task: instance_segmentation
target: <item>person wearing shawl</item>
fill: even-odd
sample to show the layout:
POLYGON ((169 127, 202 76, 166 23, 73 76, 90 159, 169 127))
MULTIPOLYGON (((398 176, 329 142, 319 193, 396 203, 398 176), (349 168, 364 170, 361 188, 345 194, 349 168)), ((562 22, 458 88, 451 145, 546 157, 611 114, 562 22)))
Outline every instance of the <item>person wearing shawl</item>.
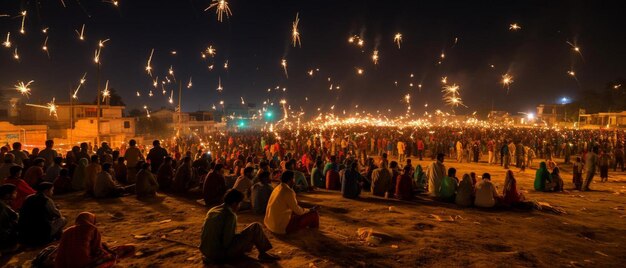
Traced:
POLYGON ((417 192, 421 192, 425 191, 426 187, 425 174, 421 165, 419 164, 418 164, 415 170, 413 177, 414 188, 417 192))
POLYGON ((85 158, 82 158, 78 160, 78 164, 74 171, 74 173, 72 177, 72 189, 76 191, 81 191, 85 189, 85 182, 87 174, 86 172, 86 168, 89 162, 89 160, 85 158))
POLYGON ((82 212, 77 217, 74 225, 68 228, 64 231, 57 249, 57 253, 54 262, 54 268, 61 268, 100 267, 112 267, 118 258, 127 256, 134 251, 134 246, 120 246, 110 249, 103 243, 101 234, 96 226, 96 216, 88 212, 82 212))
POLYGON ((573 173, 572 171, 573 177, 573 184, 575 185, 575 189, 580 191, 582 186, 583 180, 583 165, 581 157, 576 157, 576 162, 573 163, 573 173))
POLYGON ((358 198, 361 192, 361 188, 360 183, 362 181, 362 177, 358 170, 358 162, 351 162, 350 168, 346 170, 343 174, 341 181, 341 190, 343 198, 348 198, 353 199, 358 198))
POLYGON ((503 204, 508 205, 514 205, 518 203, 523 202, 525 199, 524 195, 518 191, 517 186, 516 180, 512 171, 508 170, 506 174, 506 177, 504 185, 503 194, 503 204))
POLYGON ((552 172, 551 175, 552 181, 552 185, 553 191, 558 192, 562 192, 563 190, 563 180, 560 175, 560 171, 558 167, 555 167, 552 172))
POLYGON ((22 171, 22 167, 17 165, 10 167, 9 173, 9 177, 3 182, 7 184, 14 184, 17 188, 17 193, 16 198, 12 201, 10 205, 13 210, 18 211, 20 210, 23 204, 27 197, 37 192, 28 185, 24 180, 20 179, 22 171))
POLYGON ((443 163, 444 161, 444 154, 440 153, 441 154, 437 154, 437 160, 429 165, 427 169, 426 173, 428 180, 428 191, 431 196, 435 197, 439 197, 439 192, 441 185, 441 183, 445 175, 445 167, 443 163))
POLYGON ((537 191, 551 191, 553 187, 550 187, 552 183, 552 180, 551 175, 548 170, 546 162, 541 162, 539 168, 536 172, 536 174, 534 184, 534 189, 537 191))
POLYGON ((137 174, 136 179, 136 186, 135 190, 138 198, 145 197, 152 197, 156 196, 157 189, 160 187, 153 175, 150 171, 150 164, 143 162, 140 170, 137 174))
POLYGON ((17 187, 12 184, 4 184, 0 186, 0 251, 3 251, 7 249, 13 249, 17 245, 18 233, 17 231, 18 215, 10 206, 12 202, 17 196, 17 187))
POLYGON ((34 164, 28 168, 24 174, 24 178, 23 178, 31 187, 35 187, 42 182, 43 182, 44 177, 44 173, 45 173, 43 169, 44 163, 44 159, 40 158, 36 158, 38 159, 35 159, 34 164))
POLYGON ((395 189, 395 197, 401 200, 409 200, 413 199, 413 180, 411 176, 412 168, 410 165, 404 166, 403 174, 398 176, 395 189))
POLYGON ((323 161, 319 160, 317 160, 314 167, 312 170, 311 175, 310 181, 311 179, 311 185, 318 188, 325 188, 326 184, 325 179, 325 177, 322 171, 323 171, 323 161))
POLYGON ((216 206, 222 203, 224 195, 227 190, 227 188, 224 176, 224 166, 221 164, 216 164, 212 172, 207 175, 204 181, 203 188, 203 198, 207 207, 211 207, 216 206))
MULTIPOLYGON (((163 162, 159 168, 156 179, 158 184, 161 191, 166 191, 171 190, 175 174, 172 165, 172 158, 168 156, 168 157, 164 158, 163 162)), ((185 187, 180 187, 183 188, 185 187)))
POLYGON ((445 176, 441 182, 440 186, 439 195, 438 197, 447 202, 451 202, 455 200, 456 191, 457 187, 457 183, 458 179, 456 177, 456 169, 454 168, 449 168, 448 171, 448 176, 445 176))
POLYGON ((329 190, 341 190, 341 185, 339 172, 335 169, 334 168, 330 168, 325 174, 326 174, 326 189, 329 190))
POLYGON ((388 163, 386 159, 381 162, 381 167, 374 170, 372 174, 372 188, 371 190, 373 195, 379 196, 381 197, 385 197, 385 195, 389 190, 391 186, 392 178, 392 171, 388 167, 388 163))
POLYGON ((62 216, 51 198, 53 194, 53 184, 48 182, 43 182, 37 186, 37 193, 29 196, 25 201, 20 211, 20 216, 18 222, 18 227, 20 244, 31 246, 37 246, 46 244, 60 238, 63 228, 67 223, 66 218, 62 216))
POLYGON ((484 173, 482 177, 482 181, 477 184, 476 189, 476 195, 475 199, 474 204, 477 207, 487 208, 491 208, 495 206, 501 198, 498 194, 495 186, 491 181, 491 177, 489 173, 484 173))
POLYGON ((457 189, 457 193, 455 199, 455 203, 460 206, 465 207, 471 206, 474 202, 475 189, 470 174, 464 174, 460 183, 457 189))

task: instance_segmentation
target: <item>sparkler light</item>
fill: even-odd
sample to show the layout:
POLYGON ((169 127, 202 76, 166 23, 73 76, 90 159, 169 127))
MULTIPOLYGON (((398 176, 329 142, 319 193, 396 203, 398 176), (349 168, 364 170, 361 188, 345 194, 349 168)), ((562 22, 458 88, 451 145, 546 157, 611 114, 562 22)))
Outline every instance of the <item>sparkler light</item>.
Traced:
POLYGON ((396 33, 394 37, 394 42, 397 44, 398 48, 399 49, 400 49, 402 40, 402 34, 400 33, 396 33))
POLYGON ((107 98, 110 98, 110 92, 108 88, 109 83, 108 79, 105 84, 105 88, 102 92, 101 95, 102 93, 102 101, 105 102, 107 98))
POLYGON ((521 25, 520 27, 517 23, 513 23, 509 25, 509 30, 514 31, 520 30, 521 29, 521 25))
POLYGON ((98 43, 98 47, 95 52, 94 55, 94 61, 97 65, 98 64, 100 63, 100 59, 101 49, 104 48, 104 44, 110 40, 111 39, 107 39, 103 40, 100 40, 98 43))
POLYGON ((20 58, 17 47, 14 49, 14 51, 13 56, 15 60, 19 61, 20 58))
POLYGON ((292 39, 293 47, 296 47, 296 43, 300 48, 301 46, 300 34, 298 30, 299 18, 299 13, 297 13, 296 16, 295 20, 292 24, 292 39))
POLYGON ((448 85, 444 86, 442 92, 444 92, 443 100, 445 104, 451 106, 452 108, 457 107, 460 105, 466 107, 468 107, 463 104, 461 97, 460 99, 460 88, 458 85, 454 84, 452 85, 448 85))
POLYGON ((378 63, 379 56, 378 54, 378 50, 374 50, 372 57, 372 59, 375 65, 379 64, 378 63))
POLYGON ((568 41, 565 42, 572 48, 572 49, 575 53, 579 54, 579 55, 584 62, 584 58, 581 52, 581 51, 580 47, 573 43, 568 41))
POLYGON ((47 28, 43 28, 42 31, 43 34, 47 34, 47 32, 49 29, 49 27, 45 27, 47 28))
POLYGON ((363 75, 364 71, 364 70, 360 68, 356 68, 357 74, 359 75, 363 75))
POLYGON ((78 34, 78 37, 80 41, 84 41, 84 36, 85 24, 83 24, 81 28, 80 32, 77 30, 74 31, 78 34))
POLYGON ((172 104, 173 104, 173 94, 174 92, 175 91, 171 90, 169 99, 168 100, 169 103, 172 104))
POLYGON ((50 58, 50 54, 49 53, 47 44, 48 40, 48 37, 46 36, 45 40, 42 46, 42 50, 47 54, 48 58, 50 58))
POLYGON ((223 88, 221 82, 221 77, 218 77, 218 85, 217 90, 218 92, 222 92, 223 90, 223 88))
POLYGON ((442 77, 441 81, 443 85, 444 83, 444 85, 447 84, 447 77, 442 77))
POLYGON ((512 76, 508 74, 504 74, 503 76, 502 74, 502 83, 507 89, 507 95, 508 93, 510 88, 510 84, 514 82, 512 76))
MULTIPOLYGON (((152 77, 152 69, 151 62, 153 55, 154 51, 154 47, 151 51, 149 58, 146 65, 145 69, 150 76, 152 77)), ((156 80, 154 83, 154 84, 156 88, 156 80)))
POLYGON ((77 94, 82 85, 86 82, 86 77, 87 73, 84 73, 84 74, 81 79, 80 78, 79 84, 74 92, 72 96, 75 99, 77 99, 77 94))
POLYGON ((193 85, 192 80, 192 76, 191 78, 190 76, 189 81, 187 85, 187 88, 190 89, 193 85))
POLYGON ((287 63, 286 59, 282 59, 281 61, 281 65, 283 69, 286 76, 286 78, 288 78, 287 63))
POLYGON ((52 116, 57 117, 57 107, 55 103, 55 98, 53 98, 51 102, 46 104, 45 106, 43 105, 29 104, 25 104, 28 106, 47 109, 49 110, 49 115, 52 116))
POLYGON ((216 50, 211 44, 205 51, 209 56, 214 57, 216 54, 216 50))
POLYGON ((214 7, 216 8, 217 19, 220 23, 221 22, 223 21, 223 17, 225 14, 227 19, 228 18, 233 15, 232 14, 227 1, 223 0, 213 0, 211 5, 207 8, 206 7, 205 12, 214 7))
POLYGON ((31 94, 31 90, 29 86, 35 81, 32 80, 26 83, 20 81, 19 80, 17 85, 15 85, 15 89, 22 94, 22 95, 27 97, 28 98, 31 94))
POLYGON ((103 0, 104 3, 107 3, 111 4, 116 7, 119 7, 119 1, 115 0, 103 0))
POLYGON ((152 90, 150 90, 148 95, 149 97, 153 97, 153 95, 154 95, 152 90))
POLYGON ((364 45, 364 40, 360 39, 359 39, 357 43, 359 45, 357 46, 363 47, 364 45))
POLYGON ((25 21, 27 13, 27 11, 22 11, 21 14, 22 19, 21 24, 20 32, 21 34, 25 34, 25 21))
POLYGON ((7 32, 7 34, 5 42, 2 43, 3 46, 7 48, 10 48, 12 44, 11 45, 10 36, 10 32, 7 32))
POLYGON ((136 94, 137 97, 141 97, 141 95, 139 91, 137 91, 136 94))
POLYGON ((306 73, 308 73, 308 75, 312 77, 314 73, 314 71, 312 70, 310 70, 306 73))
MULTIPOLYGON (((229 62, 227 59, 224 64, 224 69, 228 69, 229 67, 229 62)), ((211 67, 210 69, 212 69, 211 67)))

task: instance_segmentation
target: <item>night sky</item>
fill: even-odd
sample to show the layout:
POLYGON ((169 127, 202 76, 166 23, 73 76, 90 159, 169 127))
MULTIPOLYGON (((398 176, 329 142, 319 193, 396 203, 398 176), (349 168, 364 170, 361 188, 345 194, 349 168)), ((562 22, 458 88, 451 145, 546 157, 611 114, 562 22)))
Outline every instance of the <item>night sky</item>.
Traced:
POLYGON ((409 93, 415 114, 422 114, 426 103, 430 112, 437 108, 451 110, 442 103, 441 77, 448 76, 448 83, 461 85, 461 97, 468 108, 456 108, 456 113, 469 113, 494 108, 514 113, 532 111, 538 103, 553 103, 563 97, 575 97, 577 92, 586 89, 601 89, 614 80, 625 77, 626 9, 620 1, 303 1, 258 1, 228 0, 233 16, 219 23, 214 9, 204 12, 210 0, 120 0, 119 7, 96 0, 64 0, 67 6, 63 8, 60 0, 21 1, 3 0, 0 4, 0 14, 10 14, 0 18, 0 36, 3 43, 7 32, 11 32, 12 48, 0 47, 0 88, 10 90, 19 81, 36 80, 31 86, 33 95, 26 102, 47 102, 54 97, 60 102, 65 102, 83 74, 87 72, 87 82, 77 95, 81 101, 93 101, 96 93, 96 66, 92 60, 99 40, 109 38, 101 54, 101 84, 110 79, 110 86, 118 91, 130 109, 148 105, 152 110, 173 105, 167 102, 171 89, 178 89, 178 84, 167 84, 167 96, 162 95, 160 87, 154 91, 154 97, 147 97, 153 81, 144 70, 151 50, 155 49, 152 64, 154 75, 163 80, 172 64, 177 79, 183 83, 183 111, 208 110, 222 99, 227 103, 253 102, 260 104, 267 99, 276 102, 284 97, 293 110, 303 108, 308 115, 316 114, 318 106, 327 111, 333 104, 337 113, 345 109, 371 112, 392 110, 393 115, 402 114, 407 110, 402 98, 409 93), (291 25, 299 11, 302 48, 291 47, 291 25), (217 56, 203 60, 200 53, 210 45, 217 49, 217 56), (50 60, 41 48, 46 36, 41 30, 48 27, 50 60), (501 78, 506 72, 514 77, 508 95, 501 78), (347 41, 352 35, 361 36, 365 42, 363 49, 347 41), (20 35, 21 10, 28 10, 24 35, 20 35), (404 35, 400 50, 392 40, 397 31, 404 35), (289 79, 285 77, 280 62, 284 57, 288 63, 289 79), (79 41, 76 32, 85 23, 85 41, 79 41), (374 66, 371 56, 374 49, 379 51, 379 64, 374 66), (578 44, 583 57, 573 51, 567 41, 578 44), (518 23, 522 28, 517 31, 509 31, 510 23, 518 23), (21 61, 13 60, 13 51, 17 45, 21 61), (222 78, 223 93, 217 93, 218 77, 222 78), (317 67, 319 71, 311 78, 306 72, 317 67), (578 82, 566 73, 575 70, 578 82), (194 87, 185 88, 191 75, 194 87), (228 71, 222 67, 227 59, 229 63, 228 71), (362 68, 365 74, 357 75, 357 68, 362 68), (267 94, 267 88, 281 88, 267 94), (438 64, 442 51, 446 58, 438 64), (329 90, 331 84, 341 88, 329 90))

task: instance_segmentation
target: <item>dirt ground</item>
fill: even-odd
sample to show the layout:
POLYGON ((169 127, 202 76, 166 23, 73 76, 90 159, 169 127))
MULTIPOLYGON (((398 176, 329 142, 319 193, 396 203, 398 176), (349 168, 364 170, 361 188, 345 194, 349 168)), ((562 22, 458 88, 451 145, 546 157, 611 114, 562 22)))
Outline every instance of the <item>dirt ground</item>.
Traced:
MULTIPOLYGON (((540 193, 532 190, 535 168, 521 173, 513 166, 519 186, 529 199, 545 202, 563 209, 567 212, 561 215, 539 211, 488 210, 473 208, 460 208, 453 204, 435 202, 423 195, 411 203, 374 197, 365 192, 359 201, 343 199, 338 192, 322 191, 299 195, 302 206, 322 205, 320 230, 306 230, 291 236, 277 236, 268 233, 274 247, 272 252, 281 257, 281 261, 274 264, 259 264, 254 261, 255 251, 247 258, 223 265, 229 267, 407 267, 421 266, 434 267, 466 266, 483 267, 624 267, 626 263, 626 174, 610 172, 609 183, 592 183, 593 192, 572 191, 571 166, 563 166, 562 173, 567 189, 565 193, 540 193), (356 230, 361 227, 369 227, 388 235, 379 245, 373 246, 358 238, 356 230)), ((56 198, 57 203, 71 223, 80 211, 96 212, 104 241, 111 245, 136 244, 139 250, 136 256, 121 261, 118 267, 202 267, 200 253, 195 247, 199 242, 200 231, 207 208, 197 201, 185 197, 161 195, 158 200, 140 201, 132 196, 108 200, 85 199, 80 193, 56 198)), ((474 170, 478 175, 490 171, 494 182, 502 188, 506 172, 501 166, 491 166, 485 163, 471 164, 446 161, 446 167, 457 167, 459 177, 474 170)), ((39 249, 31 249, 3 259, 0 265, 8 267, 27 266, 39 249)), ((263 218, 248 211, 239 213, 239 229, 252 222, 262 222, 263 218)), ((430 161, 413 161, 426 166, 430 161)))

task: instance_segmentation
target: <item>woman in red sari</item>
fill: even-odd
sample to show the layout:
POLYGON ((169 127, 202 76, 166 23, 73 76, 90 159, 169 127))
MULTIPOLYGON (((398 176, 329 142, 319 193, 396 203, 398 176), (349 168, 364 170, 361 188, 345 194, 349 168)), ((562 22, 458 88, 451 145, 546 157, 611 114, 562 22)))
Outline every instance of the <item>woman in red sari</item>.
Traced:
POLYGON ((517 184, 512 171, 508 169, 506 175, 503 192, 503 203, 506 205, 513 205, 524 202, 525 198, 523 194, 519 192, 517 188, 517 184))
POLYGON ((76 217, 75 225, 70 227, 64 231, 57 250, 57 254, 55 258, 55 267, 59 268, 62 267, 67 268, 78 267, 110 267, 114 265, 117 259, 127 256, 134 252, 134 246, 122 246, 109 249, 101 242, 101 235, 96 225, 96 219, 94 214, 87 212, 82 212, 76 217))

